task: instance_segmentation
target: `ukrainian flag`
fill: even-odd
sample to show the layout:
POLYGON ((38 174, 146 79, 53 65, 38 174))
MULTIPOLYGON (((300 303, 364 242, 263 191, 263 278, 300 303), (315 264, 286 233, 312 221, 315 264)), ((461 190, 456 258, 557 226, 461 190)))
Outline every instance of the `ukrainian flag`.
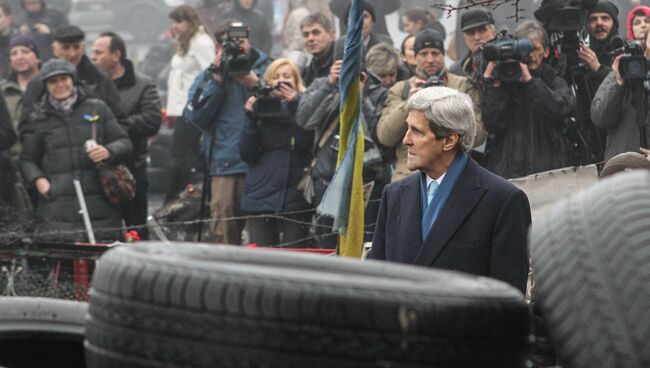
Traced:
POLYGON ((364 133, 359 119, 361 103, 360 79, 362 51, 362 31, 364 8, 364 0, 353 0, 350 8, 348 30, 346 37, 343 62, 339 81, 340 99, 340 145, 336 172, 318 208, 319 213, 334 217, 334 231, 340 233, 339 237, 337 253, 342 256, 361 258, 364 236, 364 201, 362 172, 363 168, 364 142, 364 133))

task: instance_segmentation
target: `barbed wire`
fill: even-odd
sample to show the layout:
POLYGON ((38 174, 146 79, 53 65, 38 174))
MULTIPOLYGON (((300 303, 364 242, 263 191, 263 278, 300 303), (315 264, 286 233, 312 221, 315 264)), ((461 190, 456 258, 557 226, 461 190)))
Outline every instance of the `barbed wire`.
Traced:
MULTIPOLYGON (((298 224, 308 226, 314 231, 318 228, 323 229, 331 228, 331 225, 320 224, 316 222, 327 215, 317 215, 314 221, 305 221, 287 216, 300 215, 315 214, 317 209, 309 209, 305 210, 293 211, 279 214, 265 214, 238 216, 216 219, 211 218, 180 221, 164 222, 158 222, 164 218, 157 219, 152 217, 155 221, 151 223, 128 226, 123 226, 94 228, 92 232, 99 233, 119 233, 123 234, 131 230, 149 229, 155 227, 163 228, 190 227, 202 224, 212 224, 219 221, 244 221, 248 219, 276 219, 298 224)), ((9 232, 0 234, 0 241, 12 240, 16 243, 23 242, 27 239, 42 239, 51 244, 56 244, 65 245, 71 243, 64 241, 56 241, 57 238, 79 237, 85 239, 87 235, 87 231, 84 227, 79 229, 63 230, 58 230, 34 233, 25 231, 19 232, 9 232)), ((332 231, 328 233, 313 233, 308 237, 278 244, 273 246, 279 248, 286 248, 309 240, 339 235, 338 231, 332 231)), ((364 235, 372 235, 374 231, 367 231, 374 226, 374 222, 370 224, 364 224, 364 235)), ((377 202, 381 200, 372 200, 377 202)))

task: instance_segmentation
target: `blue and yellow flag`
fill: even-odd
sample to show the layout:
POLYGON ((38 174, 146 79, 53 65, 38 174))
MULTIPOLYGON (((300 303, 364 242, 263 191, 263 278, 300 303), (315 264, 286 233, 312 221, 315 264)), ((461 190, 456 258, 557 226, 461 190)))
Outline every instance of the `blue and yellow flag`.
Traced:
POLYGON ((364 235, 364 201, 362 172, 363 168, 364 142, 364 133, 359 119, 361 103, 360 79, 362 51, 362 32, 364 8, 364 0, 353 0, 349 12, 348 31, 346 37, 343 62, 339 80, 340 99, 340 142, 336 172, 318 207, 319 213, 334 217, 334 231, 339 231, 338 254, 344 256, 361 258, 364 235))

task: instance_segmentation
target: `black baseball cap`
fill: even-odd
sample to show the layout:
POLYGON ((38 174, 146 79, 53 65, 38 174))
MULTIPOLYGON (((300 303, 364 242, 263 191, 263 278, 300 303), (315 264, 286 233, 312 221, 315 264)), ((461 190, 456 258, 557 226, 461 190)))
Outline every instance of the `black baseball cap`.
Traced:
POLYGON ((470 29, 490 24, 494 24, 493 16, 490 11, 483 9, 473 9, 466 12, 461 15, 461 29, 464 33, 470 29))
POLYGON ((56 29, 54 33, 54 40, 63 43, 71 43, 83 41, 85 37, 85 33, 78 26, 72 25, 65 25, 56 29))

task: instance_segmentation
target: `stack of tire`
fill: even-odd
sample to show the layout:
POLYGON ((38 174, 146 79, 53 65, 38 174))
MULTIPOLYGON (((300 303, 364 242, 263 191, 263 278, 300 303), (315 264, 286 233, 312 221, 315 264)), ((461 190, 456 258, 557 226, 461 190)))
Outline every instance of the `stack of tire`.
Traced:
POLYGON ((529 312, 519 291, 499 281, 450 272, 375 262, 364 262, 313 255, 212 245, 147 243, 120 247, 106 253, 100 260, 94 276, 87 317, 85 346, 87 366, 95 368, 138 367, 284 367, 335 368, 394 367, 487 367, 514 368, 524 367, 528 348, 529 312))
POLYGON ((530 242, 537 287, 536 293, 560 363, 565 368, 650 368, 650 172, 638 172, 618 174, 556 205, 549 214, 533 226, 530 242))

